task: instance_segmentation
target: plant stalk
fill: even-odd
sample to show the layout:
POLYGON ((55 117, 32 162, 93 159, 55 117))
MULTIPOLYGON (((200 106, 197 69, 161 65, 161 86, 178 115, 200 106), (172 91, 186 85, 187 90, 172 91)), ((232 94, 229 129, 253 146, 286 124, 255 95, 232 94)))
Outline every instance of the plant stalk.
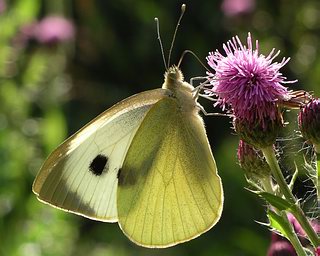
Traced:
POLYGON ((285 212, 284 211, 281 215, 281 216, 287 223, 291 228, 290 232, 287 232, 288 237, 298 256, 307 256, 307 254, 303 248, 303 247, 299 239, 298 238, 297 234, 295 233, 293 228, 289 221, 285 212))
POLYGON ((320 240, 310 223, 299 206, 297 201, 286 182, 282 173, 279 165, 274 151, 273 146, 271 146, 261 149, 271 169, 272 174, 276 181, 279 187, 281 192, 288 201, 288 202, 292 204, 290 211, 294 216, 300 224, 304 230, 314 247, 317 248, 320 244, 320 240))

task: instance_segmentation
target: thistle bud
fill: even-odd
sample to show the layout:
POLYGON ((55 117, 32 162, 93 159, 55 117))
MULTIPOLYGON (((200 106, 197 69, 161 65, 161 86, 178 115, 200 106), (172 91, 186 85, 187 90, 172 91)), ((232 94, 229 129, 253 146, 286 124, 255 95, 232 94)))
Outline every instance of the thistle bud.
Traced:
POLYGON ((303 107, 300 112, 298 117, 298 121, 299 127, 303 136, 309 143, 313 144, 317 153, 320 153, 320 100, 318 99, 313 99, 313 100, 303 107))
POLYGON ((275 105, 275 111, 277 111, 276 118, 264 117, 263 122, 256 121, 250 122, 237 118, 234 119, 234 126, 235 130, 242 140, 243 140, 257 148, 261 149, 273 145, 277 137, 279 132, 283 127, 283 121, 281 113, 276 109, 277 107, 275 105))
POLYGON ((255 149, 251 146, 242 140, 240 140, 237 154, 240 166, 245 172, 248 179, 259 180, 263 179, 265 177, 270 175, 270 168, 265 160, 261 151, 255 149))
POLYGON ((297 255, 292 245, 287 241, 283 240, 284 241, 277 241, 271 244, 268 251, 267 255, 270 256, 295 256, 297 255))

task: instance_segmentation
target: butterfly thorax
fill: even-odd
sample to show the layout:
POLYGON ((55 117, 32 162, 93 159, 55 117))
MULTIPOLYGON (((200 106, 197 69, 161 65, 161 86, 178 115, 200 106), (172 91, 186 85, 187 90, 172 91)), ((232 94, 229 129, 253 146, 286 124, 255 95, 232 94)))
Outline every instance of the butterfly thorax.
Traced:
POLYGON ((176 66, 171 66, 166 72, 164 76, 165 76, 165 80, 162 86, 163 89, 166 89, 171 91, 173 97, 177 99, 179 105, 182 112, 192 112, 196 113, 198 112, 197 103, 193 95, 193 93, 194 87, 188 83, 184 81, 184 78, 182 73, 180 69, 176 66))

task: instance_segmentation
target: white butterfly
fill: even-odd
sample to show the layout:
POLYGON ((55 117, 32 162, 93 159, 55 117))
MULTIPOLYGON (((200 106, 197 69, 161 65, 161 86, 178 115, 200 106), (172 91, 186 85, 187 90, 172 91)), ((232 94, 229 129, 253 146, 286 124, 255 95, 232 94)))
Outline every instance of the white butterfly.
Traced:
POLYGON ((184 81, 180 68, 173 66, 167 70, 162 88, 139 93, 120 102, 104 112, 64 142, 50 155, 41 168, 33 184, 33 191, 41 201, 61 209, 96 220, 108 222, 119 222, 120 227, 130 240, 144 247, 167 247, 190 240, 209 230, 220 218, 223 205, 223 194, 222 185, 208 141, 202 119, 198 114, 199 110, 197 99, 193 93, 195 87, 184 81))

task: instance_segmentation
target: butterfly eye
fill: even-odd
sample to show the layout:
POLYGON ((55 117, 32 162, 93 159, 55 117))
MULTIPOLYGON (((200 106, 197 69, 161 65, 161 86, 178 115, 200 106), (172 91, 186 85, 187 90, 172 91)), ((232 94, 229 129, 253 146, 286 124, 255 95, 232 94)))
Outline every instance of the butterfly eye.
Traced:
POLYGON ((94 175, 99 176, 101 175, 104 170, 108 171, 108 165, 107 167, 108 159, 105 155, 99 154, 94 158, 90 164, 89 169, 94 175))

